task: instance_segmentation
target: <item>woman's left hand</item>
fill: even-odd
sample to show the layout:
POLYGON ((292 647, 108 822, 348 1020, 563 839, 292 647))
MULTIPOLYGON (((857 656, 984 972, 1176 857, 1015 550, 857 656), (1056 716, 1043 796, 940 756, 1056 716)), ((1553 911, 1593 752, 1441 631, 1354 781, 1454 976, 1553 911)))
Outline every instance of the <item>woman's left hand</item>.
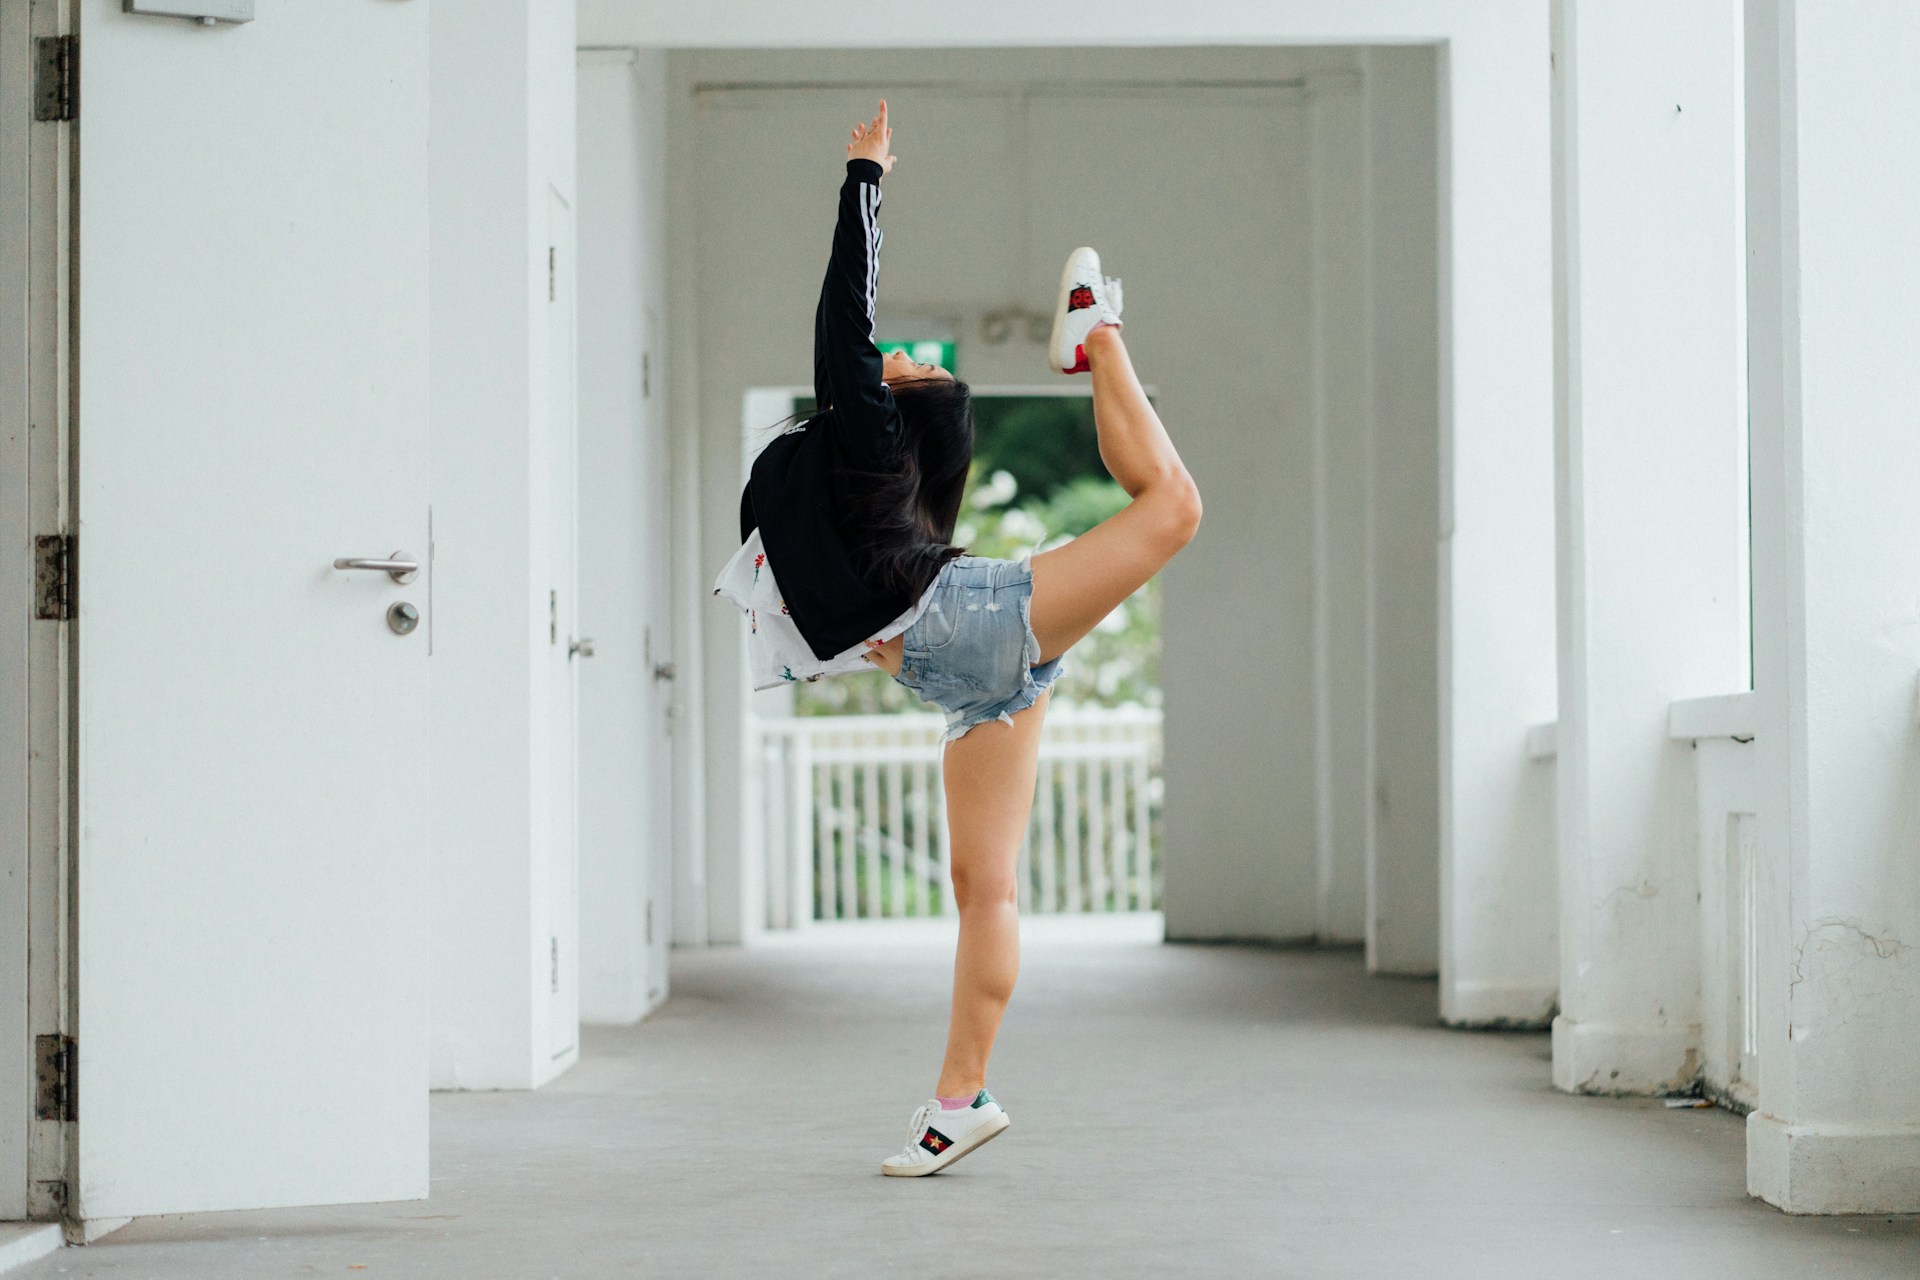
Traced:
POLYGON ((852 140, 847 147, 848 160, 856 158, 867 159, 880 165, 884 174, 889 173, 897 158, 889 153, 891 130, 888 124, 888 109, 884 98, 879 103, 878 112, 872 121, 855 125, 851 132, 852 140))

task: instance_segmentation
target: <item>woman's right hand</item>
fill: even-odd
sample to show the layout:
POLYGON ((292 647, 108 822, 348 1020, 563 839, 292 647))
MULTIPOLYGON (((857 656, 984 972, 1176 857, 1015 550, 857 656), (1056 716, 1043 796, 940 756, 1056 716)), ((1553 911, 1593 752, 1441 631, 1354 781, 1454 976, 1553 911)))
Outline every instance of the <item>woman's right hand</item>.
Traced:
POLYGON ((880 165, 884 174, 889 173, 897 158, 889 153, 891 131, 888 122, 888 109, 884 98, 879 103, 878 112, 872 121, 854 125, 851 134, 852 140, 847 147, 848 160, 857 158, 869 160, 880 165))

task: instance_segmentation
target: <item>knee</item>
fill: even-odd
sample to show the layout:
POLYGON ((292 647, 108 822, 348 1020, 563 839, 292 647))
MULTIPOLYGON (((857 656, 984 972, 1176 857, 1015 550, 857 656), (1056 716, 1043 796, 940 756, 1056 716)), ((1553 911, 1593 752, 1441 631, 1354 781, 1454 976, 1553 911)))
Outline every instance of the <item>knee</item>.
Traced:
POLYGON ((951 871, 955 904, 962 913, 976 907, 991 907, 1017 903, 1017 892, 1015 878, 1010 869, 986 871, 978 869, 964 869, 956 864, 951 871))
POLYGON ((1161 487, 1166 536, 1172 551, 1176 552, 1186 546, 1196 534, 1201 522, 1203 507, 1198 487, 1190 474, 1183 468, 1166 478, 1161 487))

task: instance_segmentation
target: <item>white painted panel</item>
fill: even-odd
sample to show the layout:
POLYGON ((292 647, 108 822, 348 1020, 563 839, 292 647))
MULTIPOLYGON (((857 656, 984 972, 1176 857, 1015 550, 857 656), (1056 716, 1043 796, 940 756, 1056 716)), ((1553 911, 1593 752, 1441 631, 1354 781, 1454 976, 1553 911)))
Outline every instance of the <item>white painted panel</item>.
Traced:
POLYGON ((396 600, 427 604, 427 577, 403 587, 381 573, 333 571, 334 557, 426 552, 426 6, 413 4, 281 6, 246 27, 207 29, 91 3, 81 8, 86 123, 81 152, 78 504, 80 522, 77 1032, 83 1095, 73 1212, 89 1220, 161 1212, 420 1197, 427 1193, 425 857, 427 634, 394 635, 382 616, 396 600))

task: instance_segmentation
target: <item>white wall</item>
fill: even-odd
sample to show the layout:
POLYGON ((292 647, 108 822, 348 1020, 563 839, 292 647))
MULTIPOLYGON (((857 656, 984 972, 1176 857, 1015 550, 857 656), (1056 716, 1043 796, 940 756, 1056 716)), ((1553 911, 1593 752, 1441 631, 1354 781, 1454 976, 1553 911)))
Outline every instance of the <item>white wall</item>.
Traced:
POLYGON ((548 622, 550 497, 541 481, 548 458, 547 224, 550 187, 571 198, 573 187, 574 46, 571 6, 559 0, 480 0, 433 8, 431 81, 432 491, 434 512, 433 685, 433 1084, 443 1088, 530 1087, 566 1066, 549 1052, 551 858, 574 856, 552 846, 548 818, 552 786, 543 738, 551 724, 548 622))
POLYGON ((630 1023, 666 998, 667 973, 660 947, 668 928, 669 778, 667 695, 653 671, 672 654, 664 340, 666 276, 666 57, 659 50, 582 51, 579 58, 580 452, 580 628, 597 649, 580 671, 581 1002, 585 1021, 630 1023))
POLYGON ((1878 146, 1885 123, 1920 112, 1920 90, 1909 71, 1920 51, 1920 13, 1908 7, 1824 5, 1755 0, 1748 6, 1750 265, 1756 749, 1760 770, 1760 1100, 1748 1123, 1748 1187, 1792 1212, 1920 1212, 1920 717, 1915 716, 1920 644, 1914 597, 1920 574, 1919 436, 1912 419, 1920 394, 1920 257, 1911 234, 1920 221, 1920 158, 1909 148, 1878 146))
POLYGON ((1669 705, 1678 698, 1737 692, 1748 685, 1743 306, 1739 236, 1739 13, 1725 0, 1666 5, 1656 34, 1638 9, 1590 0, 1563 0, 1557 20, 1561 339, 1560 655, 1557 783, 1562 880, 1561 1008, 1554 1026, 1555 1084, 1582 1092, 1662 1092, 1692 1085, 1699 1055, 1699 881, 1692 751, 1667 735, 1669 705))

